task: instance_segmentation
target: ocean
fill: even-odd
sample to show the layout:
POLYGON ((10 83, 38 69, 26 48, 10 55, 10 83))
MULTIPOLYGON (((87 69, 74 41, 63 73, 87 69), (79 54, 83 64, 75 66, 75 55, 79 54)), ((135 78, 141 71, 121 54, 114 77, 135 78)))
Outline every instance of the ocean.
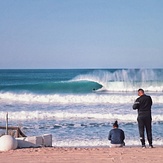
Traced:
POLYGON ((6 126, 6 117, 7 111, 9 118, 9 126, 19 126, 27 136, 36 136, 46 134, 52 134, 53 140, 53 146, 60 147, 79 147, 86 146, 90 147, 99 146, 109 146, 108 135, 115 120, 118 120, 119 124, 119 128, 123 129, 125 133, 125 142, 127 146, 136 145, 140 145, 137 120, 137 111, 133 110, 132 105, 137 97, 137 91, 139 88, 143 88, 146 94, 150 95, 153 101, 152 112, 152 122, 153 144, 156 145, 163 145, 163 69, 35 69, 12 69, 8 70, 2 69, 0 71, 0 126, 6 126))

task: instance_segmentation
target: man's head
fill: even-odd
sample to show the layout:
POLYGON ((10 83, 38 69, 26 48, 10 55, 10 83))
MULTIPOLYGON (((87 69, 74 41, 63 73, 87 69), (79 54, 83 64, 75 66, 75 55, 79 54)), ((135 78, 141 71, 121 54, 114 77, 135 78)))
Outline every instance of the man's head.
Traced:
POLYGON ((144 95, 144 90, 140 88, 138 91, 138 96, 140 96, 144 95))

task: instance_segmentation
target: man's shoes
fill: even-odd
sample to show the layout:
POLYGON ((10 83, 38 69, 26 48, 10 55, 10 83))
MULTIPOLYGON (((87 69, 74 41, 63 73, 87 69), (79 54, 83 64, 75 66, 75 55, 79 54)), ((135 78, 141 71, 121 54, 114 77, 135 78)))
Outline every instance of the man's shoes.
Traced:
POLYGON ((142 145, 142 148, 145 149, 147 147, 144 145, 142 145))
POLYGON ((153 145, 149 145, 149 148, 153 148, 153 145))

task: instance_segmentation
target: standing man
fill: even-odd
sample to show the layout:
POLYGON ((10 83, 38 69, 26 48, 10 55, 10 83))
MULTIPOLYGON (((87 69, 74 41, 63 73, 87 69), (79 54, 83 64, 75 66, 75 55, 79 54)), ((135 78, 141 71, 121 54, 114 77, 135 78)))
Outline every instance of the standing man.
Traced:
POLYGON ((151 126, 152 121, 151 112, 152 100, 150 96, 148 96, 145 94, 143 89, 139 89, 138 92, 138 96, 139 96, 136 100, 133 106, 133 109, 136 110, 137 108, 138 112, 138 116, 137 118, 139 130, 140 140, 142 144, 142 148, 146 148, 145 143, 145 137, 144 132, 145 132, 144 130, 146 129, 147 138, 149 143, 149 147, 152 148, 153 148, 152 141, 152 124, 151 126))

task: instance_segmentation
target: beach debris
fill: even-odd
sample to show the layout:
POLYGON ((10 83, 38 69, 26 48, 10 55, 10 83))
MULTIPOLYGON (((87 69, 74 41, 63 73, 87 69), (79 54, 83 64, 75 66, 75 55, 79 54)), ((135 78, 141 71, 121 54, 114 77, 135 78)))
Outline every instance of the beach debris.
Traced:
POLYGON ((16 139, 10 135, 4 135, 0 137, 0 151, 7 151, 16 149, 18 145, 18 143, 16 139))
MULTIPOLYGON (((10 135, 16 138, 21 137, 26 137, 26 135, 21 131, 20 127, 12 126, 8 126, 7 128, 7 132, 6 135, 10 135)), ((0 126, 0 129, 3 129, 1 130, 6 129, 6 127, 2 126, 0 126)))
POLYGON ((18 141, 18 148, 23 148, 38 147, 52 147, 52 134, 43 134, 45 135, 37 136, 33 136, 21 137, 15 139, 18 141))

